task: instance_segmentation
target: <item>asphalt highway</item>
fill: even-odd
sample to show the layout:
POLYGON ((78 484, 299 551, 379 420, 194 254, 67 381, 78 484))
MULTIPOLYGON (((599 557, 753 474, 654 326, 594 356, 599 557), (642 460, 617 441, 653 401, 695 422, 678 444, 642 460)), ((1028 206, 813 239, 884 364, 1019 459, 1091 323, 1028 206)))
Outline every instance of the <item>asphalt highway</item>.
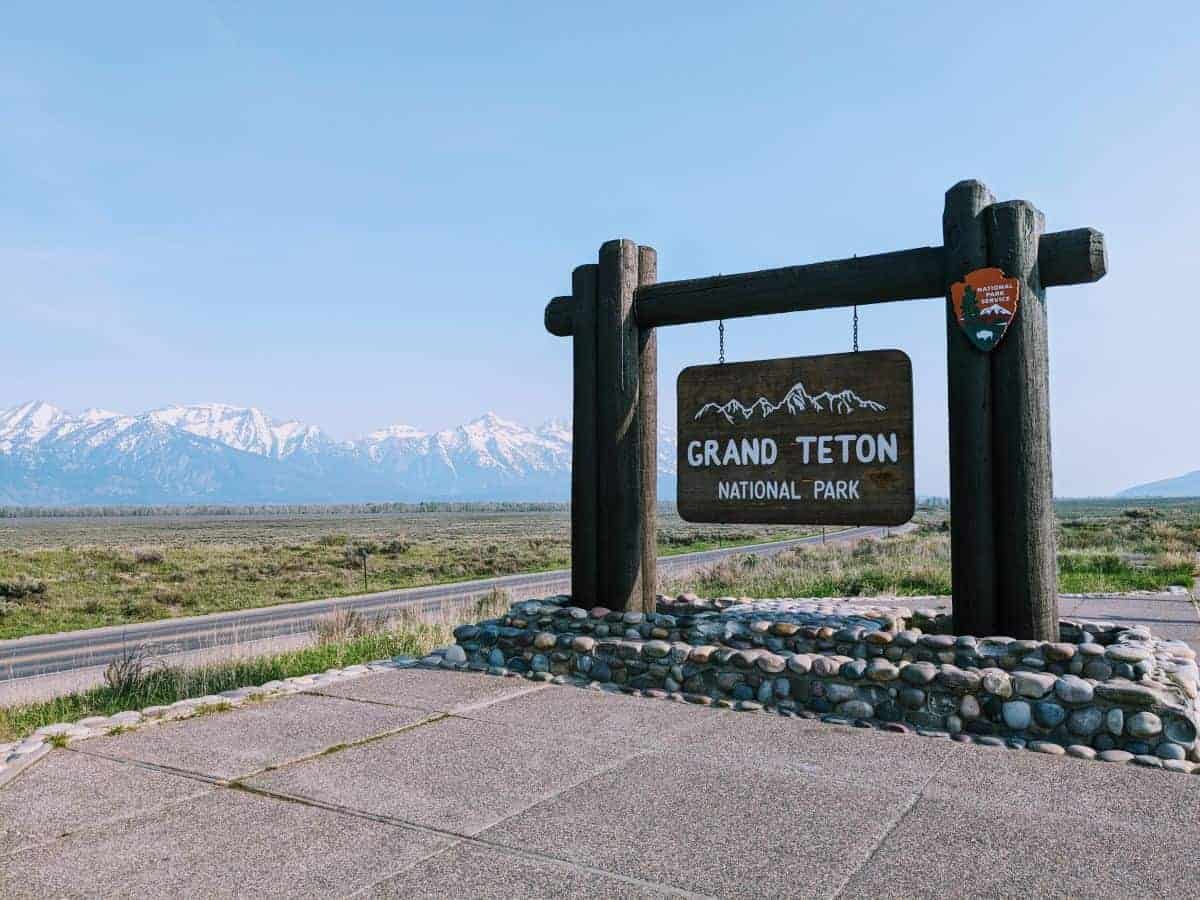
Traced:
MULTIPOLYGON (((318 620, 342 610, 355 610, 370 616, 407 611, 418 616, 442 614, 473 603, 496 589, 504 589, 515 599, 569 592, 570 570, 555 570, 296 603, 239 611, 213 614, 0 641, 0 683, 105 665, 133 646, 155 657, 309 633, 318 620)), ((711 550, 658 558, 659 573, 676 576, 712 565, 731 556, 753 554, 767 558, 800 545, 822 543, 822 535, 803 538, 711 550)), ((878 526, 863 526, 830 533, 823 538, 829 542, 846 542, 885 534, 889 530, 878 526)))

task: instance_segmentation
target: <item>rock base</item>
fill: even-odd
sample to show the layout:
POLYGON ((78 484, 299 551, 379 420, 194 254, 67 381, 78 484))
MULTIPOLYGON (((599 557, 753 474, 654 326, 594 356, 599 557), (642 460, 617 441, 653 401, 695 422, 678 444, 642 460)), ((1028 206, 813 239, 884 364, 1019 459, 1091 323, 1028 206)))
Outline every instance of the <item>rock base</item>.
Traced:
POLYGON ((1145 627, 1063 620, 1058 643, 945 634, 949 618, 898 607, 871 607, 830 600, 702 600, 686 595, 674 600, 660 598, 658 612, 650 614, 573 607, 568 596, 518 602, 503 617, 455 629, 456 645, 428 660, 428 664, 583 683, 741 710, 766 709, 900 731, 912 730, 981 743, 1137 763, 1185 772, 1200 771, 1198 673, 1194 652, 1183 642, 1156 639, 1145 627))

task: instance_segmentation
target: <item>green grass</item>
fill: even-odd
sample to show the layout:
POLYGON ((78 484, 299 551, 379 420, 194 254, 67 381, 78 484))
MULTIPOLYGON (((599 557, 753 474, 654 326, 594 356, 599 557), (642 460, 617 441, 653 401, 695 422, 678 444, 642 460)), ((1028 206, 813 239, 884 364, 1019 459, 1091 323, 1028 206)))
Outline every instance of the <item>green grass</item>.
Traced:
MULTIPOLYGON (((917 512, 918 532, 884 541, 865 540, 853 548, 835 544, 802 547, 767 560, 751 557, 735 557, 685 580, 666 580, 659 586, 666 594, 690 590, 705 596, 722 595, 765 597, 916 595, 947 595, 951 593, 949 521, 944 510, 927 509, 917 512)), ((1172 585, 1191 588, 1200 550, 1200 501, 1146 504, 1145 502, 1067 501, 1058 504, 1059 590, 1065 593, 1116 592, 1164 589, 1172 585)))
POLYGON ((1154 559, 1136 562, 1113 552, 1093 551, 1059 553, 1059 590, 1068 593, 1115 592, 1138 590, 1160 590, 1166 586, 1181 586, 1191 589, 1193 582, 1193 562, 1186 554, 1158 554, 1154 559))
MULTIPOLYGON (((13 740, 45 725, 161 705, 296 676, 311 674, 398 655, 422 655, 434 647, 452 643, 451 625, 409 622, 339 640, 330 640, 294 651, 192 668, 167 667, 150 669, 121 688, 103 686, 46 701, 0 708, 0 740, 13 740)), ((219 712, 219 703, 204 712, 219 712)))
POLYGON ((792 597, 948 594, 950 590, 949 536, 927 530, 921 533, 860 542, 852 548, 837 544, 803 546, 768 559, 752 556, 736 556, 684 580, 666 580, 662 586, 665 593, 675 593, 688 589, 704 596, 792 597))

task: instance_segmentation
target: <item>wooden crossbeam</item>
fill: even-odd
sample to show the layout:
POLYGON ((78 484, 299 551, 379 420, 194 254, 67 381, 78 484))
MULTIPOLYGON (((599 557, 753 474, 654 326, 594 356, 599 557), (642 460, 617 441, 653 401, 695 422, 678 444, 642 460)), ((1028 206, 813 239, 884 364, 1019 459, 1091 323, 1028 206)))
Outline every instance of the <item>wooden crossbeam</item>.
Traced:
MULTIPOLYGON (((635 294, 635 315, 638 326, 645 328, 694 323, 749 316, 944 297, 947 283, 944 247, 924 247, 902 251, 738 274, 659 283, 640 287, 635 294)), ((1089 283, 1099 280, 1108 271, 1104 234, 1090 227, 1042 235, 1039 246, 1038 265, 1042 287, 1089 283)), ((572 297, 554 297, 546 307, 544 320, 547 331, 558 336, 572 335, 572 297)))

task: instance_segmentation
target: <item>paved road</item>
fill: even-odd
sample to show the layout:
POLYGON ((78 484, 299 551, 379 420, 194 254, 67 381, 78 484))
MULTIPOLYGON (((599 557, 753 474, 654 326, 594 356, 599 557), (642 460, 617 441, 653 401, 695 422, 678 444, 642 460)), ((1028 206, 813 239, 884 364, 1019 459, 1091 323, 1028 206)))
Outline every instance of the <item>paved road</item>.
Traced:
MULTIPOLYGON (((105 665, 129 646, 141 646, 149 655, 160 656, 242 644, 309 633, 315 621, 336 611, 352 609, 368 615, 404 610, 421 616, 443 614, 474 602, 495 589, 504 589, 516 598, 561 593, 569 590, 569 570, 516 575, 282 605, 256 609, 24 638, 0 642, 0 684, 26 678, 105 665)), ((767 558, 802 544, 821 543, 821 535, 812 537, 699 552, 659 558, 659 572, 672 577, 715 564, 726 557, 750 553, 767 558)), ((867 525, 827 535, 829 541, 849 541, 884 534, 888 529, 867 525)))

